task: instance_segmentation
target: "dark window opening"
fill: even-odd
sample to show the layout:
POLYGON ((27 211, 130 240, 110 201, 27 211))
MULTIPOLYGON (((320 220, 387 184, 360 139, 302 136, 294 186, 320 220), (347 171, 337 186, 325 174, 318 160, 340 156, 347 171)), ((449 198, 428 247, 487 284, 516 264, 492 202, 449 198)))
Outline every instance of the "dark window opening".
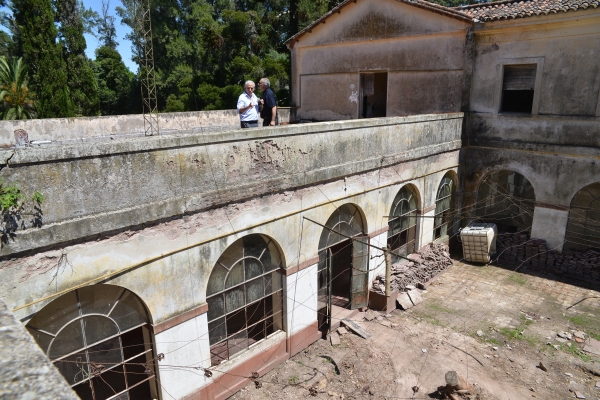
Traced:
POLYGON ((514 65, 504 66, 501 112, 510 112, 531 114, 532 110, 537 66, 536 64, 524 64, 522 65, 514 65))
POLYGON ((371 118, 386 117, 387 99, 387 73, 361 73, 360 77, 361 91, 360 118, 371 118))

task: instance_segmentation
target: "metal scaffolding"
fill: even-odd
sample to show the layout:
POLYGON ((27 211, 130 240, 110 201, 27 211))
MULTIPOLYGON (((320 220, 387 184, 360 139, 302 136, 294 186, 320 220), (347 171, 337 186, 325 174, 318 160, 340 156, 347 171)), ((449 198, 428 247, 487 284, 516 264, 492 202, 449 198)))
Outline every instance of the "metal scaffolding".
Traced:
POLYGON ((138 0, 135 12, 135 16, 139 34, 138 37, 138 45, 140 69, 141 93, 142 97, 145 135, 150 136, 159 134, 159 127, 157 103, 157 94, 155 78, 154 59, 152 39, 152 32, 150 10, 150 0, 138 0))

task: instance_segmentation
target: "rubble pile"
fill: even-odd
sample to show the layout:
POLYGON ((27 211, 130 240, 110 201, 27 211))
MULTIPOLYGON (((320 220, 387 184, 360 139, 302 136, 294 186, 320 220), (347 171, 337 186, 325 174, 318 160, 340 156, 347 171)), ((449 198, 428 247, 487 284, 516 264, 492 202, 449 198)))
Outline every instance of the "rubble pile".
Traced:
POLYGON ((528 266, 539 269, 551 270, 550 272, 578 277, 587 280, 600 281, 600 250, 589 249, 584 252, 565 251, 561 254, 557 254, 549 249, 545 240, 541 239, 529 238, 529 233, 517 233, 499 234, 497 240, 497 252, 498 260, 501 264, 511 266, 528 266))
MULTIPOLYGON (((415 286, 419 284, 424 284, 452 264, 452 259, 450 258, 448 246, 440 244, 431 243, 421 252, 409 255, 406 259, 402 259, 398 262, 392 265, 392 280, 390 286, 392 291, 396 291, 400 292, 405 291, 406 287, 410 285, 415 286)), ((381 294, 385 294, 385 274, 380 274, 374 280, 372 290, 381 294)))

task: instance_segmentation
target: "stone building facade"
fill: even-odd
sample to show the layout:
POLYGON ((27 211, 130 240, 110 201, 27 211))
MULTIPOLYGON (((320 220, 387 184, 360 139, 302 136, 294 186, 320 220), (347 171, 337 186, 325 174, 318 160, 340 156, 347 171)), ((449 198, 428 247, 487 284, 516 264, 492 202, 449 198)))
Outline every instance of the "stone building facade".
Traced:
POLYGON ((457 222, 484 219, 496 221, 505 233, 527 232, 557 251, 598 246, 598 180, 600 14, 597 1, 502 2, 450 9, 419 0, 348 0, 291 39, 294 105, 298 122, 321 122, 251 130, 228 129, 236 115, 226 112, 163 115, 162 124, 174 128, 154 137, 139 136, 141 118, 127 117, 0 123, 0 136, 5 143, 15 127, 28 130, 32 146, 0 149, 0 176, 7 183, 18 182, 23 193, 43 192, 42 225, 24 212, 24 227, 5 239, 0 252, 0 296, 81 398, 108 399, 127 394, 133 398, 219 399, 227 397, 319 338, 347 310, 365 306, 368 287, 382 266, 379 248, 388 244, 404 255, 456 233, 457 222))

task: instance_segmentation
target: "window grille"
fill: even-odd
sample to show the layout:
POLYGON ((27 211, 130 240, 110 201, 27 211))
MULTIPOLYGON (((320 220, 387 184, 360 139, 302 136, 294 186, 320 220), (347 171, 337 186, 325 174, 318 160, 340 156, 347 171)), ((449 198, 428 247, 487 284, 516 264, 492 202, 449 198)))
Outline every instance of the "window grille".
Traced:
POLYGON ((437 193, 436 200, 436 204, 434 220, 434 240, 442 237, 448 235, 448 228, 451 224, 452 218, 451 213, 454 207, 454 182, 450 177, 445 176, 440 183, 437 193))
POLYGON ((80 398, 97 400, 114 399, 152 399, 158 397, 155 377, 153 349, 149 328, 149 316, 143 304, 131 291, 112 285, 96 285, 75 290, 60 297, 50 303, 36 314, 26 326, 30 333, 80 398))
POLYGON ((600 249, 600 181, 581 189, 574 197, 571 203, 566 235, 565 250, 577 250, 582 251, 591 248, 596 248, 600 249))
POLYGON ((496 223, 499 232, 511 232, 530 231, 532 225, 535 197, 533 188, 529 181, 522 175, 512 171, 503 170, 490 173, 479 186, 476 208, 476 215, 478 220, 484 222, 496 223))
POLYGON ((283 265, 279 251, 273 241, 261 235, 253 234, 240 239, 232 244, 217 261, 209 279, 207 290, 209 337, 211 349, 211 365, 217 365, 278 330, 282 329, 282 300, 283 294, 281 269, 283 265))
POLYGON ((389 226, 388 235, 388 245, 393 252, 399 255, 405 255, 414 253, 416 240, 417 216, 417 210, 418 204, 415 189, 408 185, 403 187, 395 197, 390 213, 390 217, 388 221, 389 226))

